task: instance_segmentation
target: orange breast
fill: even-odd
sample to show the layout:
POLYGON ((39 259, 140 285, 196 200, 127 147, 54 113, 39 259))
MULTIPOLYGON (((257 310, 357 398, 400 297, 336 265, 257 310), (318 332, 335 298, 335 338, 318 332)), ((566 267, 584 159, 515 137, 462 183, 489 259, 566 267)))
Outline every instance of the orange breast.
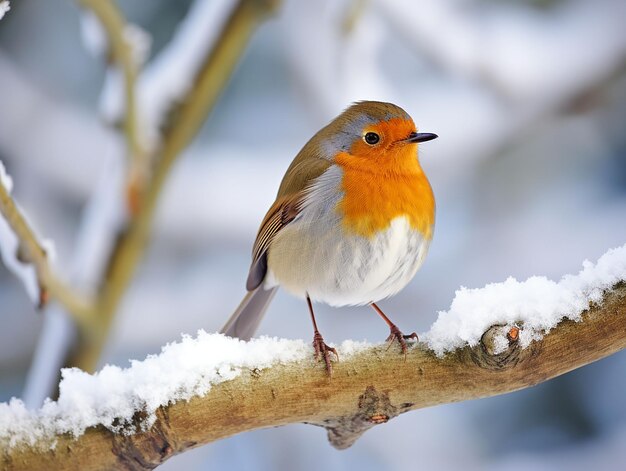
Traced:
POLYGON ((389 227, 392 220, 405 215, 409 221, 410 225, 428 239, 432 238, 434 222, 435 202, 431 187, 416 158, 416 151, 407 147, 405 156, 388 156, 378 159, 365 159, 346 153, 339 154, 334 161, 343 169, 342 189, 345 195, 336 208, 342 213, 344 226, 347 231, 366 237, 370 237, 389 227))

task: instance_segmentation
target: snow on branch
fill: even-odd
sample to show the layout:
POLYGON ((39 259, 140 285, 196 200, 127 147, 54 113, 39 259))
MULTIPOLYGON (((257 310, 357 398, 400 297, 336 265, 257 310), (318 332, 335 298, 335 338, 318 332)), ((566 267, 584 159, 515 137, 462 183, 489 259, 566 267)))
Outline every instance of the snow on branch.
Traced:
POLYGON ((8 0, 4 0, 0 1, 0 21, 4 16, 10 9, 10 4, 8 0))
MULTIPOLYGON (((428 346, 439 355, 467 345, 472 346, 478 345, 483 334, 491 325, 500 324, 510 328, 515 327, 520 328, 519 342, 521 347, 525 348, 534 340, 539 340, 565 318, 580 322, 582 313, 588 308, 590 303, 597 303, 601 301, 605 290, 626 279, 626 245, 608 251, 594 264, 587 260, 583 262, 583 270, 577 275, 565 275, 558 283, 541 276, 534 276, 521 283, 511 277, 504 282, 489 284, 481 289, 468 289, 464 287, 457 291, 449 311, 440 312, 437 320, 428 333, 421 336, 428 346)), ((509 346, 505 335, 497 337, 496 353, 501 353, 509 346)))
POLYGON ((365 430, 410 410, 456 401, 496 395, 531 386, 626 348, 626 246, 608 252, 594 265, 586 261, 583 270, 556 283, 535 276, 523 283, 508 281, 472 291, 459 291, 450 311, 442 313, 424 341, 410 349, 407 359, 384 346, 345 341, 339 348, 341 361, 336 364, 332 379, 313 360, 313 350, 305 341, 265 338, 245 342, 205 332, 165 346, 160 354, 132 363, 128 369, 108 366, 93 376, 76 369, 64 370, 58 401, 49 401, 38 411, 28 411, 18 399, 0 405, 0 443, 6 450, 1 463, 9 469, 36 469, 41 466, 83 469, 140 469, 149 468, 190 447, 253 429, 302 422, 326 427, 331 443, 340 449, 351 445, 365 430))
POLYGON ((131 212, 137 212, 141 193, 146 182, 149 164, 149 152, 156 147, 151 135, 146 129, 137 103, 136 95, 138 71, 147 59, 151 45, 151 36, 138 26, 127 22, 113 0, 77 0, 85 9, 81 22, 81 31, 85 45, 90 52, 97 56, 108 55, 113 65, 108 70, 101 98, 103 115, 111 123, 123 119, 130 166, 128 188, 128 205, 131 212))
MULTIPOLYGON (((150 356, 142 361, 132 361, 130 367, 125 369, 109 365, 92 375, 75 368, 63 369, 58 401, 47 401, 39 411, 28 411, 18 399, 13 398, 9 404, 0 403, 0 442, 7 440, 9 447, 24 443, 32 446, 42 439, 52 443, 55 436, 66 433, 76 437, 82 436, 87 428, 102 425, 114 433, 131 434, 135 432, 134 415, 140 411, 146 415, 139 428, 146 431, 154 424, 158 407, 207 395, 215 385, 239 377, 244 370, 261 370, 280 364, 306 362, 310 368, 314 367, 310 348, 304 341, 263 337, 246 342, 219 334, 209 334, 201 330, 195 339, 184 335, 181 341, 164 346, 160 355, 150 356)), ((347 341, 338 349, 343 360, 366 344, 347 341)))
POLYGON ((84 322, 89 315, 89 303, 72 293, 71 289, 67 286, 52 273, 49 261, 54 255, 54 246, 51 241, 38 238, 28 221, 21 208, 16 204, 11 195, 13 182, 0 160, 0 250, 3 262, 10 271, 22 281, 29 296, 34 304, 41 306, 46 305, 49 294, 60 302, 76 317, 79 322, 84 322))
POLYGON ((8 175, 2 162, 0 160, 0 209, 3 216, 0 220, 0 250, 3 262, 8 269, 17 277, 21 280, 29 297, 33 303, 39 304, 40 300, 40 290, 35 267, 28 263, 24 263, 18 259, 19 247, 19 240, 8 221, 8 217, 11 206, 10 196, 13 186, 12 178, 8 175))
POLYGON ((183 101, 195 84, 202 67, 222 37, 224 30, 238 3, 230 0, 216 0, 212 1, 196 0, 191 5, 185 18, 178 27, 172 39, 153 61, 149 64, 139 78, 139 102, 143 113, 148 121, 147 125, 151 133, 158 133, 164 126, 169 114, 176 105, 183 101))

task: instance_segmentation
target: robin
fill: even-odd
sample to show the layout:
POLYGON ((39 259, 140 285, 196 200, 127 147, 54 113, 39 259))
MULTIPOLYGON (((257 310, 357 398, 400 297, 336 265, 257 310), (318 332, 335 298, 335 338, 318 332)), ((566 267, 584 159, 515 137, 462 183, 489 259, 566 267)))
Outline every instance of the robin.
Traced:
POLYGON ((418 144, 438 137, 434 133, 418 133, 411 117, 401 108, 391 103, 364 101, 353 104, 309 140, 290 165, 281 183, 276 200, 263 219, 253 247, 251 265, 246 285, 248 293, 222 330, 225 334, 247 340, 252 336, 279 286, 296 296, 306 299, 314 328, 313 343, 316 359, 323 358, 328 374, 332 373, 331 353, 337 356, 336 350, 326 345, 316 323, 312 302, 322 302, 332 306, 369 305, 381 316, 390 328, 389 342, 398 341, 405 356, 408 338, 418 339, 416 334, 404 335, 375 303, 397 293, 407 285, 424 261, 434 230, 435 202, 431 187, 418 161, 418 144))

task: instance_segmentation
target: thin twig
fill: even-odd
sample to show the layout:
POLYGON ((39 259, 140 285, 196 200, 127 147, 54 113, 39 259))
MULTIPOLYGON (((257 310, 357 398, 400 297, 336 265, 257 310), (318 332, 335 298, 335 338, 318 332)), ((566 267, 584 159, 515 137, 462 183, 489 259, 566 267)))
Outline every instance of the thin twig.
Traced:
POLYGON ((7 222, 17 237, 23 250, 28 262, 34 264, 39 284, 40 292, 47 293, 44 297, 51 296, 64 306, 75 319, 78 325, 85 326, 93 317, 93 302, 76 294, 74 290, 68 286, 54 274, 50 266, 46 252, 39 242, 35 234, 4 185, 0 184, 0 212, 7 222))
POLYGON ((147 177, 148 153, 144 147, 140 130, 138 111, 136 103, 136 87, 138 72, 138 65, 133 52, 133 46, 129 41, 126 33, 128 24, 123 15, 113 0, 77 0, 79 4, 93 13, 100 22, 107 36, 111 60, 121 69, 124 78, 125 108, 124 128, 130 165, 128 177, 128 206, 132 214, 136 213, 141 205, 140 198, 147 177))

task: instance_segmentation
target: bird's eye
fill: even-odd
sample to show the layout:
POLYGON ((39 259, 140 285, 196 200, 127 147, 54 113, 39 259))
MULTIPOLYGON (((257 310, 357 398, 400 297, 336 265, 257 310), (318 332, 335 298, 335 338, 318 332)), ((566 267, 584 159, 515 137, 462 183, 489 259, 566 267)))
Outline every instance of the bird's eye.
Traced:
POLYGON ((372 132, 368 132, 364 135, 364 139, 366 143, 370 145, 374 145, 378 143, 380 139, 380 136, 376 133, 372 132))

